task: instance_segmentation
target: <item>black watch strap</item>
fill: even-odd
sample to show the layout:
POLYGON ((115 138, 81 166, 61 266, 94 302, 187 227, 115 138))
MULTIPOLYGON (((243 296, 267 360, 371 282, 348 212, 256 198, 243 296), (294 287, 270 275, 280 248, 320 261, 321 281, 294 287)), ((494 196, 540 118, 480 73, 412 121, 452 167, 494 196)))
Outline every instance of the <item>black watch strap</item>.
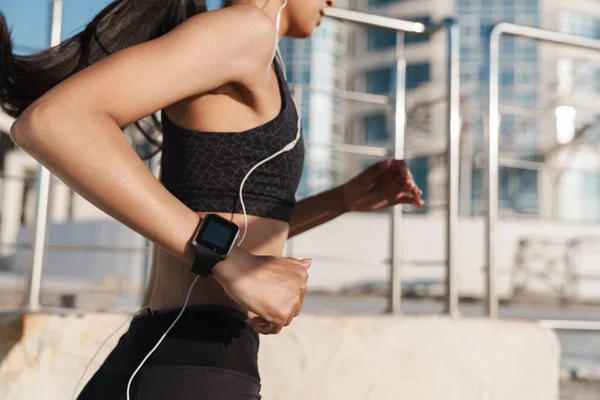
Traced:
POLYGON ((209 276, 212 270, 217 263, 222 261, 226 258, 217 254, 213 251, 201 245, 195 245, 195 257, 194 262, 192 266, 191 271, 205 278, 209 276))

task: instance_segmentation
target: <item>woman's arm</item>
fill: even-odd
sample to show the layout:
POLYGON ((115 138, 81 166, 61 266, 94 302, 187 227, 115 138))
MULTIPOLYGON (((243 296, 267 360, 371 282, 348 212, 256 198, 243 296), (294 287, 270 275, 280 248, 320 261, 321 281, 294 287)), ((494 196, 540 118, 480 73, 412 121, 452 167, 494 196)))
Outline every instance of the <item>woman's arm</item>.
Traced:
MULTIPOLYGON (((126 140, 120 128, 181 100, 212 90, 230 82, 250 85, 261 79, 268 79, 277 36, 273 21, 256 6, 242 5, 196 16, 161 38, 122 51, 86 69, 59 85, 29 107, 12 127, 11 134, 13 140, 70 187, 106 213, 191 265, 194 257, 191 240, 201 218, 171 194, 154 176, 126 140)), ((258 332, 267 334, 278 333, 300 313, 305 295, 310 262, 278 257, 255 256, 236 247, 227 260, 216 265, 211 273, 232 299, 261 318, 253 321, 258 332)))
POLYGON ((190 240, 199 222, 199 217, 166 190, 152 174, 127 141, 120 128, 181 100, 208 91, 230 82, 244 82, 262 76, 266 77, 276 35, 272 21, 258 8, 251 6, 237 6, 212 13, 200 14, 159 39, 126 49, 91 66, 54 88, 28 108, 12 127, 11 136, 16 143, 87 200, 116 219, 190 264, 193 258, 190 240))
POLYGON ((377 211, 400 204, 409 204, 414 206, 421 207, 425 204, 421 197, 423 193, 416 184, 407 163, 402 160, 385 159, 374 164, 349 181, 342 185, 330 190, 298 202, 292 214, 288 239, 330 221, 347 212, 370 212, 377 211))
POLYGON ((342 187, 340 186, 305 199, 298 202, 292 211, 288 239, 305 232, 330 221, 344 214, 348 211, 346 202, 342 192, 342 187))

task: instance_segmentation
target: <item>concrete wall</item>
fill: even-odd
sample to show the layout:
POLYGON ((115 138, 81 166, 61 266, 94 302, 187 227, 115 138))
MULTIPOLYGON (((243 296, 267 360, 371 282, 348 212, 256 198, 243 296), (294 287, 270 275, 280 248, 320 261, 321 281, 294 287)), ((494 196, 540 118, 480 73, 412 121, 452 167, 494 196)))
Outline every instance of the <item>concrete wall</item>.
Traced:
MULTIPOLYGON (((322 316, 303 315, 277 336, 261 336, 260 366, 263 383, 263 398, 268 400, 349 399, 490 400, 558 400, 559 364, 559 345, 554 333, 531 323, 463 319, 455 320, 434 317, 406 318, 383 316, 334 318, 322 316)), ((85 365, 103 341, 124 319, 124 315, 109 315, 87 314, 82 318, 75 316, 64 317, 47 315, 4 316, 0 333, 0 398, 7 400, 40 399, 48 400, 69 399, 85 365)), ((122 328, 101 352, 85 379, 92 374, 116 343, 122 328)))
MULTIPOLYGON (((293 239, 288 248, 288 253, 299 258, 314 257, 309 283, 310 290, 321 289, 335 290, 363 282, 386 282, 389 268, 382 261, 390 255, 389 220, 387 215, 349 214, 293 239), (364 258, 374 259, 374 265, 365 265, 364 258), (346 257, 347 261, 335 261, 334 257, 346 257), (359 261, 353 261, 351 257, 360 257, 359 261)), ((540 238, 551 239, 558 244, 543 249, 544 253, 530 266, 531 274, 528 280, 527 289, 537 293, 552 294, 552 286, 558 287, 566 281, 564 257, 562 246, 565 241, 582 236, 595 237, 597 241, 590 239, 591 244, 578 250, 575 260, 577 273, 580 277, 574 287, 574 299, 600 301, 600 225, 537 220, 536 219, 503 219, 498 225, 498 246, 499 292, 502 297, 509 297, 514 285, 510 275, 514 272, 519 240, 525 238, 540 238), (556 257, 557 262, 549 280, 545 281, 535 276, 535 272, 541 272, 549 265, 539 262, 551 253, 556 257)), ((416 282, 429 280, 442 282, 445 276, 444 268, 445 252, 445 222, 442 216, 411 216, 404 218, 403 239, 400 243, 403 264, 402 275, 405 282, 416 282)), ((479 298, 484 295, 484 252, 485 230, 483 218, 461 218, 459 226, 459 288, 461 295, 479 298)))

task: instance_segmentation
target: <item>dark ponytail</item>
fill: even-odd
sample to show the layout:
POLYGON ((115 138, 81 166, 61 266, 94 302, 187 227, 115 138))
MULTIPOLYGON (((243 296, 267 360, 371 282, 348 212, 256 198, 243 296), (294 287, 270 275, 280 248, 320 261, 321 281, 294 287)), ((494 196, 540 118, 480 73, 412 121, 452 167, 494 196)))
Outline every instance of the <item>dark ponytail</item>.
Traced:
MULTIPOLYGON (((82 32, 56 46, 32 55, 20 56, 13 54, 10 30, 3 15, 0 12, 0 105, 5 112, 14 117, 18 117, 28 106, 52 88, 79 71, 111 54, 132 46, 160 37, 191 17, 207 10, 205 0, 116 0, 100 12, 86 27, 82 32)), ((152 144, 159 147, 160 143, 148 134, 148 129, 136 123, 137 127, 152 144)), ((159 126, 158 122, 154 116, 152 125, 159 126)), ((160 148, 148 156, 152 157, 160 148)))

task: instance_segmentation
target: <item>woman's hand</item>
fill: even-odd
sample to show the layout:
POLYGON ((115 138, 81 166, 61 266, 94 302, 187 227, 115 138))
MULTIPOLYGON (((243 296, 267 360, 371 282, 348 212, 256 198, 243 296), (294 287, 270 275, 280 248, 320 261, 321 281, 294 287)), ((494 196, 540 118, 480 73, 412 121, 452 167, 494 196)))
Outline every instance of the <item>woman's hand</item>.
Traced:
POLYGON ((370 212, 380 210, 398 204, 408 204, 422 207, 425 203, 421 198, 422 192, 415 183, 407 164, 404 160, 387 159, 376 163, 342 186, 341 190, 347 211, 356 212, 370 212))
POLYGON ((294 317, 300 314, 307 289, 308 269, 311 264, 311 260, 299 260, 292 258, 284 258, 269 256, 256 256, 235 246, 227 260, 216 265, 212 272, 212 276, 222 285, 226 293, 238 304, 256 315, 252 320, 252 324, 257 333, 268 334, 277 334, 286 326, 290 325, 294 317))

